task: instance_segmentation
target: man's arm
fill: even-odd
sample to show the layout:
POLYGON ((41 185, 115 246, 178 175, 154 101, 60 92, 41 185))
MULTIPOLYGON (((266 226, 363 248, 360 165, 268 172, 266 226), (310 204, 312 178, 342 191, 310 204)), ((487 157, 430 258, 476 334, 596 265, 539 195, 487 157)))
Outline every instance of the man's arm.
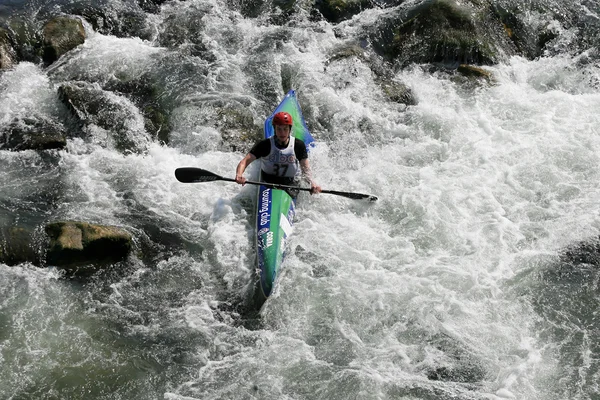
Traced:
POLYGON ((309 163, 308 158, 303 158, 305 159, 300 160, 300 164, 302 171, 304 179, 311 185, 311 189, 310 193, 312 194, 319 193, 322 191, 321 187, 315 183, 312 179, 312 175, 309 163))
POLYGON ((256 158, 257 157, 250 153, 248 153, 239 163, 236 169, 236 177, 235 179, 238 184, 244 185, 247 179, 243 177, 244 172, 248 165, 253 162, 256 158))

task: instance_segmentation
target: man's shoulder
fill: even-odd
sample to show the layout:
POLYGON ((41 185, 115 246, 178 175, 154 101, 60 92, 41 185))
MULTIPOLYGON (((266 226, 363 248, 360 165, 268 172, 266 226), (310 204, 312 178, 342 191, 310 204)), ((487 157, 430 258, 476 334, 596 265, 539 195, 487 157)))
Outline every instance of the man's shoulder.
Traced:
POLYGON ((270 152, 270 139, 262 139, 256 143, 250 151, 250 153, 259 158, 263 157, 269 154, 270 152))

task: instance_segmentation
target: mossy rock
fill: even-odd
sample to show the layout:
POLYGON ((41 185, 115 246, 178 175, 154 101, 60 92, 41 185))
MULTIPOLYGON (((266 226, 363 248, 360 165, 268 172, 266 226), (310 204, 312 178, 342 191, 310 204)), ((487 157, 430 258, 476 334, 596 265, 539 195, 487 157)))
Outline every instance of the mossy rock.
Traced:
POLYGON ((384 55, 387 59, 403 65, 411 63, 426 63, 490 65, 497 63, 505 57, 516 53, 516 49, 499 20, 491 12, 489 4, 475 1, 460 2, 460 6, 455 0, 435 0, 420 4, 402 14, 382 19, 381 26, 370 35, 375 49, 384 55))
POLYGON ((51 64, 64 54, 76 47, 84 43, 86 36, 82 22, 78 19, 67 17, 56 17, 46 23, 43 29, 44 44, 43 53, 43 59, 47 64, 51 64))
POLYGON ((75 221, 58 221, 46 225, 45 231, 50 240, 46 256, 47 264, 63 268, 78 274, 94 273, 99 267, 125 260, 132 249, 132 237, 128 232, 121 228, 75 221))

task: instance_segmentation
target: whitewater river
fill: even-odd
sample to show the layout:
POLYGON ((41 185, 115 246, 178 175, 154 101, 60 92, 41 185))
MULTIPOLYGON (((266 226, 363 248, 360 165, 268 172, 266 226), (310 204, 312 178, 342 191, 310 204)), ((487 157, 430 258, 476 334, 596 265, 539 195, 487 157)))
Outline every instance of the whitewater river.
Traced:
MULTIPOLYGON (((77 79, 102 84, 117 76, 147 73, 161 80, 172 105, 170 145, 161 145, 144 133, 142 117, 129 121, 146 151, 126 155, 107 146, 100 128, 88 139, 71 139, 65 151, 0 151, 0 222, 36 226, 54 219, 71 219, 123 226, 133 232, 139 249, 157 242, 149 256, 133 256, 122 271, 81 281, 63 279, 58 269, 0 265, 0 399, 547 399, 599 399, 599 273, 589 265, 565 272, 559 256, 566 248, 600 235, 600 68, 585 55, 543 57, 532 62, 515 56, 505 64, 489 67, 493 81, 469 82, 418 65, 401 70, 392 78, 409 86, 419 103, 410 107, 387 100, 368 66, 356 56, 328 63, 330 52, 357 29, 353 21, 334 26, 299 15, 286 26, 273 25, 265 18, 245 18, 222 2, 192 0, 165 4, 148 22, 147 38, 119 38, 94 32, 90 26, 85 44, 49 68, 23 62, 0 74, 0 125, 33 113, 55 117, 63 112, 55 88, 60 82, 77 79), (374 194, 380 201, 369 204, 331 195, 301 195, 289 252, 275 292, 257 316, 246 310, 255 262, 253 238, 253 187, 224 182, 181 184, 173 178, 176 167, 195 166, 232 178, 243 153, 221 143, 221 128, 211 125, 211 105, 218 100, 243 103, 259 126, 285 94, 284 81, 295 90, 317 145, 310 155, 315 179, 323 188, 374 194), (171 47, 154 41, 168 24, 182 30, 186 39, 171 47), (197 55, 195 37, 213 57, 208 61, 197 55)), ((367 12, 357 18, 375 19, 382 10, 367 12)))

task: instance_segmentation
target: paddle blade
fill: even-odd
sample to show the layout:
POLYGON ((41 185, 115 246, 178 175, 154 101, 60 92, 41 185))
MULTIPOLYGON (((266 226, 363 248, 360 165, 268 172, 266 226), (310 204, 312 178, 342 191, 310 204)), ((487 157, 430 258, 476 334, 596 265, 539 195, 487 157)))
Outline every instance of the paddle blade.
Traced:
POLYGON ((183 183, 210 182, 210 181, 223 180, 222 177, 209 171, 203 169, 192 167, 182 167, 175 170, 175 176, 177 180, 183 183))
POLYGON ((379 200, 376 196, 365 194, 349 192, 345 192, 330 190, 323 190, 322 193, 327 193, 341 196, 346 197, 352 199, 361 200, 365 199, 370 201, 373 202, 379 200))

